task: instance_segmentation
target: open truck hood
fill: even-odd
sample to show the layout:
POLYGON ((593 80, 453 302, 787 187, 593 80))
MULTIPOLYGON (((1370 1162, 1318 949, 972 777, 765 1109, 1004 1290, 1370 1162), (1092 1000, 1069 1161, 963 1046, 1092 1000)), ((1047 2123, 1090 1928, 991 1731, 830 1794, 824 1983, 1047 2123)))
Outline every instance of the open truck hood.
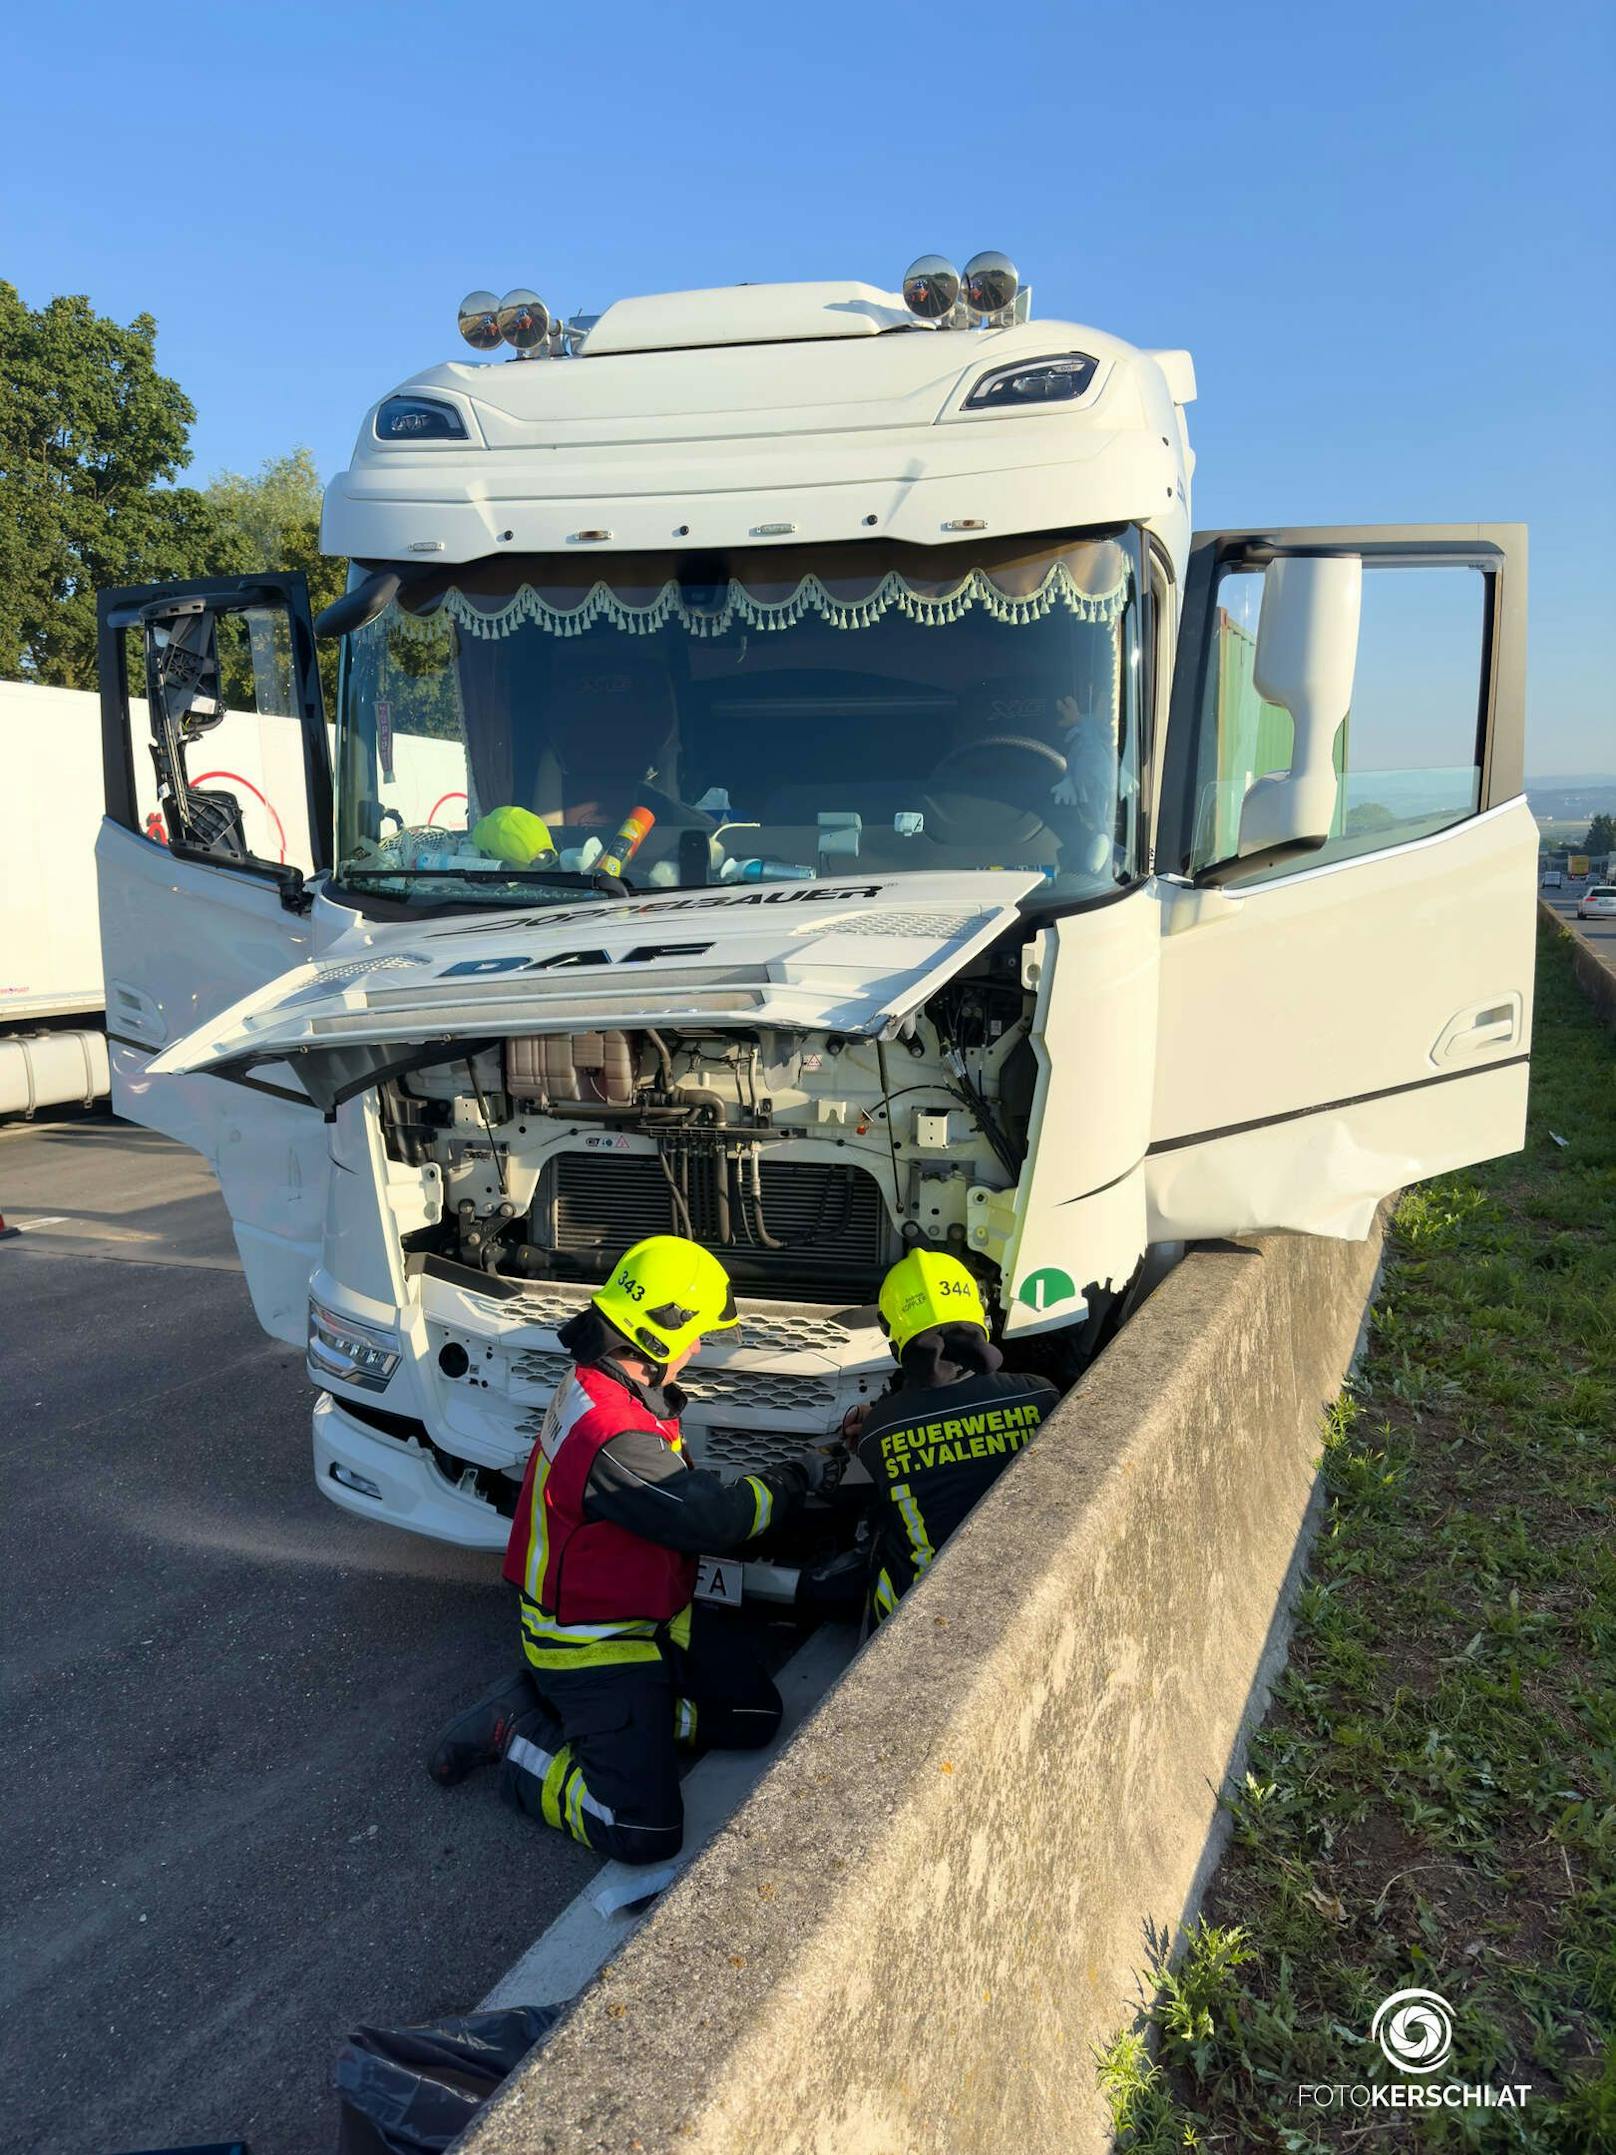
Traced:
POLYGON ((418 922, 357 922, 318 959, 295 968, 204 1023, 153 1059, 152 1072, 240 1074, 259 1063, 287 1061, 322 1108, 381 1079, 424 1045, 615 1027, 776 1028, 884 1038, 1014 919, 1018 902, 1043 881, 1034 870, 992 870, 664 892, 418 922))

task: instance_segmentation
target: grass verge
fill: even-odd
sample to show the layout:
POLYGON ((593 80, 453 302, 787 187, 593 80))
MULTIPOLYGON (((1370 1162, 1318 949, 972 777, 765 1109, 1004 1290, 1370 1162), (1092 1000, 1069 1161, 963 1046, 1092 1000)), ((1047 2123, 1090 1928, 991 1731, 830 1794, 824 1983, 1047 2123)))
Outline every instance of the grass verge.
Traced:
POLYGON ((1150 1971, 1152 2040, 1125 2034, 1100 2063, 1123 2148, 1145 2155, 1173 2150, 1524 2149, 1535 2155, 1591 2155, 1616 2148, 1616 1058, 1575 987, 1563 930, 1542 929, 1528 1139, 1523 1153, 1409 1191, 1398 1205, 1367 1355, 1326 1427, 1324 1467, 1330 1505, 1299 1605, 1292 1653, 1232 1810, 1232 1842, 1178 1965, 1150 1971), (1454 2053, 1432 2082, 1531 2085, 1518 2109, 1391 2110, 1301 2105, 1299 2087, 1401 2082, 1368 2034, 1375 2008, 1389 1992, 1414 1985, 1438 1991, 1454 2008, 1454 2053))

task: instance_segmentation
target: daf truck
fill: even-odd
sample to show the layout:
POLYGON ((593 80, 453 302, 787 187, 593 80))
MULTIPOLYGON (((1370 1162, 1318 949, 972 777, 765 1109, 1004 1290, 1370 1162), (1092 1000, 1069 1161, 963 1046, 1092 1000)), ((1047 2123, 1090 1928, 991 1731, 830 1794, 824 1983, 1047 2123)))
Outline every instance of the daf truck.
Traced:
MULTIPOLYGON (((268 573, 101 595, 106 803, 97 863, 115 1107, 205 1153, 218 1175, 259 1319, 308 1353, 318 1486, 349 1512, 465 1546, 499 1548, 543 1410, 565 1362, 556 1334, 627 1245, 654 1231, 690 1233, 725 1262, 744 1320, 694 1365, 686 1427, 695 1457, 737 1473, 824 1438, 891 1373, 873 1304, 884 1269, 912 1244, 955 1251, 977 1274, 1009 1353, 1069 1381, 1124 1314, 1151 1262, 1185 1242, 1268 1231, 1361 1238, 1388 1192, 1522 1143, 1533 977, 1536 829, 1522 794, 1525 536, 1513 525, 1195 530, 1191 357, 1037 315, 1011 263, 981 255, 965 269, 924 257, 894 292, 852 280, 662 293, 559 324, 532 293, 473 294, 461 311, 472 358, 427 368, 376 400, 324 505, 323 546, 351 563, 348 593, 315 624, 299 579, 268 573), (301 744, 300 870, 259 841, 206 745, 216 712, 254 687, 301 744), (341 638, 341 692, 329 731, 316 668, 316 631, 341 638), (142 814, 149 767, 164 826, 142 814)), ((791 1565, 708 1575, 714 1592, 791 1593, 791 1565)), ((1320 421, 1369 424, 1383 386, 1366 354, 1363 411, 1320 421)))

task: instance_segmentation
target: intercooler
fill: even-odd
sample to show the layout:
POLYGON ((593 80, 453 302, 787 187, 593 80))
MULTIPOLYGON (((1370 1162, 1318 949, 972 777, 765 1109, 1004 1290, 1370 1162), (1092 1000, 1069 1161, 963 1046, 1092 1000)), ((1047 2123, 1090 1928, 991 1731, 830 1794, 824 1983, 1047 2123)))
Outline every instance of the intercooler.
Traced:
MULTIPOLYGON (((737 1286, 831 1303, 862 1298, 876 1285, 888 1259, 889 1222, 880 1187, 862 1167, 765 1158, 761 1161, 761 1223, 751 1196, 736 1186, 730 1199, 730 1242, 722 1241, 712 1157, 693 1158, 689 1165, 688 1200, 694 1236, 719 1255, 737 1286)), ((556 1251, 563 1271, 596 1275, 627 1247, 648 1235, 681 1231, 667 1178, 656 1156, 593 1151, 561 1154, 546 1167, 533 1207, 533 1240, 556 1251)))

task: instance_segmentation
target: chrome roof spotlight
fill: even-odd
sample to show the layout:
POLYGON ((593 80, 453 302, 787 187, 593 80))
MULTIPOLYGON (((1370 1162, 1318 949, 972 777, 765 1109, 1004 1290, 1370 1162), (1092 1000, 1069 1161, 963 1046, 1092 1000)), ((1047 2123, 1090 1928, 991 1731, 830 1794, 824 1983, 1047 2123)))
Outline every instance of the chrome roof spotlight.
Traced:
POLYGON ((964 292, 967 306, 974 317, 984 319, 1001 315, 1014 306, 1020 287, 1019 274, 1013 262, 1002 252, 987 250, 974 255, 966 265, 964 273, 964 292))
POLYGON ((547 342, 550 326, 549 311, 537 294, 524 288, 516 288, 506 293, 498 303, 497 314, 498 333, 503 340, 525 357, 547 342))
POLYGON ((459 332, 466 342, 479 351, 491 351, 501 342, 498 318, 499 301, 491 291, 474 289, 460 303, 458 313, 459 332))
POLYGON ((937 321, 950 314, 958 301, 961 289, 961 274, 947 258, 935 253, 918 257, 905 272, 901 289, 905 307, 920 320, 937 321))

